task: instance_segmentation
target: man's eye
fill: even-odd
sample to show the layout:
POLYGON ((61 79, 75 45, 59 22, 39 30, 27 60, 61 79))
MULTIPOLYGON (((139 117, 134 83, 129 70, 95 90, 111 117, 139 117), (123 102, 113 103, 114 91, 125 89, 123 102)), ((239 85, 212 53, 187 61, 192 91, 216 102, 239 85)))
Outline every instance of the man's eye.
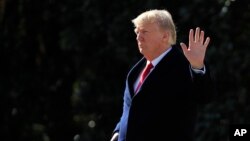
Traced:
POLYGON ((142 31, 143 34, 147 33, 149 31, 142 31))
POLYGON ((149 31, 143 30, 145 31, 135 31, 136 36, 137 35, 140 34, 144 34, 148 32, 149 31))

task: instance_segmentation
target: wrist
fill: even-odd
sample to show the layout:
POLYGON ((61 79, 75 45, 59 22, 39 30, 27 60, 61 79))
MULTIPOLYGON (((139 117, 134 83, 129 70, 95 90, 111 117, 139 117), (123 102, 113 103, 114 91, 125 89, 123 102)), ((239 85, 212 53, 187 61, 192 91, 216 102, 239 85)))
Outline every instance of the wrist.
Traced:
POLYGON ((204 68, 204 64, 200 64, 202 65, 191 65, 192 70, 193 69, 202 70, 204 68))

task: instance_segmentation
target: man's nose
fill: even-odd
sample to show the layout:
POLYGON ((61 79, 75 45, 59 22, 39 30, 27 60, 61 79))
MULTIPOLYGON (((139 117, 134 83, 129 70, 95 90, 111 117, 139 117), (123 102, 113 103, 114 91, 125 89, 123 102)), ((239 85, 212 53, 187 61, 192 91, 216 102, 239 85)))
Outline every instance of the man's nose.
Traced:
POLYGON ((141 33, 138 33, 136 37, 137 40, 140 41, 143 39, 143 38, 141 33))

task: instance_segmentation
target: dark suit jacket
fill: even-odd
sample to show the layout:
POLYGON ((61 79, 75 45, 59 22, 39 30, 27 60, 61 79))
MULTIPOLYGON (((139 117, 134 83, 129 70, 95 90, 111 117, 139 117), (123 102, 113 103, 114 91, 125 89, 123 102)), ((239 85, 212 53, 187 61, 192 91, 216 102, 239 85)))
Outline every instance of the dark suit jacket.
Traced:
POLYGON ((173 47, 171 51, 160 61, 145 81, 140 90, 136 95, 134 94, 133 85, 140 72, 146 63, 146 59, 142 58, 130 71, 127 76, 126 87, 124 93, 123 113, 120 120, 115 129, 115 131, 119 131, 119 141, 192 141, 197 113, 197 105, 208 103, 213 95, 213 86, 208 67, 206 64, 206 72, 204 75, 196 74, 190 69, 190 65, 189 63, 181 51, 177 47, 173 47))

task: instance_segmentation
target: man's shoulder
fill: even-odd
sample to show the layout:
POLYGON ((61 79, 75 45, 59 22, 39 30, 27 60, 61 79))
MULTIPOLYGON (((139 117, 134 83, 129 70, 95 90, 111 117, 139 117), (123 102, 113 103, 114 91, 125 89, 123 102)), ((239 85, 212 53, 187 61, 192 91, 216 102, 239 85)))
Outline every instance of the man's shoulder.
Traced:
POLYGON ((172 49, 169 53, 171 57, 172 59, 173 57, 172 61, 176 62, 180 62, 178 61, 185 63, 189 63, 182 50, 180 46, 176 45, 175 44, 172 48, 172 49))

